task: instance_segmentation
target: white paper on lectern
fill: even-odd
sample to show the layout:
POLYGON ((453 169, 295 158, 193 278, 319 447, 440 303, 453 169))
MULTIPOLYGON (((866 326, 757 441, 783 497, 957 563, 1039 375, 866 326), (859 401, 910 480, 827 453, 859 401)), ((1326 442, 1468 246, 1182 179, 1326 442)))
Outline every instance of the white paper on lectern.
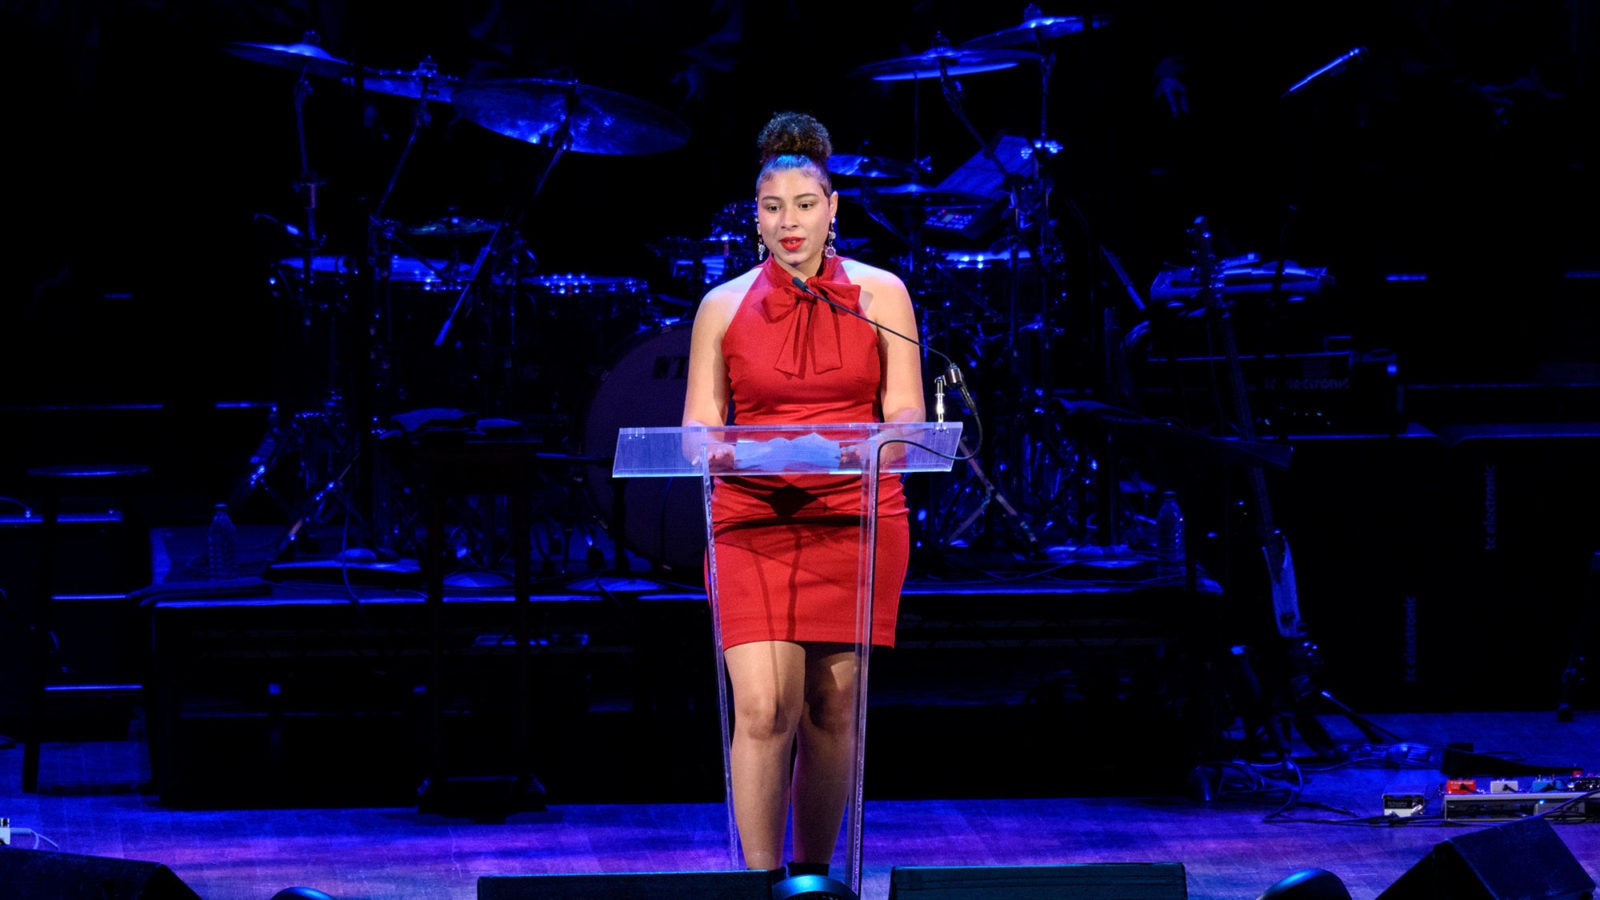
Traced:
POLYGON ((812 433, 793 439, 779 437, 764 441, 740 441, 735 444, 734 465, 735 469, 760 468, 766 469, 781 468, 812 468, 829 471, 839 468, 841 447, 839 442, 826 439, 818 434, 812 433))

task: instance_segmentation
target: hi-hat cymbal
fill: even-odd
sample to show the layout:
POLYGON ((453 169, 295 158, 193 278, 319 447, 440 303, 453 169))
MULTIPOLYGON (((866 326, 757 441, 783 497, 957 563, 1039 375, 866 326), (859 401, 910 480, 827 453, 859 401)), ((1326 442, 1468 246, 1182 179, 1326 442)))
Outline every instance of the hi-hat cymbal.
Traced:
POLYGON ((333 57, 316 44, 300 43, 285 45, 239 42, 226 45, 227 52, 245 59, 295 71, 305 74, 336 78, 349 76, 357 69, 353 63, 333 57))
POLYGON ((888 81, 962 75, 1007 69, 1025 62, 1036 62, 1042 60, 1038 54, 1026 51, 965 48, 952 47, 940 40, 932 49, 920 54, 868 64, 855 69, 850 75, 880 81, 888 81))
POLYGON ((564 140, 566 150, 581 153, 617 155, 648 154, 672 150, 688 142, 689 128, 672 114, 643 100, 566 80, 533 78, 464 83, 452 92, 452 103, 463 117, 493 131, 533 144, 553 145, 564 140))
POLYGON ((827 167, 831 175, 875 178, 910 179, 922 174, 922 170, 914 164, 885 158, 851 154, 835 154, 828 158, 827 167))
POLYGON ((440 237, 460 237, 492 232, 496 226, 495 221, 452 215, 444 217, 405 228, 406 233, 417 236, 440 237))
POLYGON ((1044 41, 1080 33, 1109 23, 1109 16, 1087 16, 1051 17, 1039 16, 1030 18, 1019 25, 963 42, 960 46, 968 50, 1035 46, 1044 41))

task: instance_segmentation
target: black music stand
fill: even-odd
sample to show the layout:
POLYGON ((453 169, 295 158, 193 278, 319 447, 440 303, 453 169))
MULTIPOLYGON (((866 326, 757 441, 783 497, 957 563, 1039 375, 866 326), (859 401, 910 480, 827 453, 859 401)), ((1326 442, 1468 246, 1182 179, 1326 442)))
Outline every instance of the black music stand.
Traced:
POLYGON ((400 443, 393 449, 398 462, 413 477, 422 500, 424 545, 419 564, 424 575, 428 615, 430 664, 427 734, 427 770, 419 792, 419 812, 463 812, 496 818, 510 812, 543 809, 545 789, 532 770, 534 724, 532 720, 533 670, 531 639, 532 493, 547 480, 550 467, 569 468, 575 458, 544 451, 542 441, 526 439, 493 439, 457 434, 433 434, 400 443), (513 560, 516 722, 513 755, 516 771, 484 776, 463 776, 452 773, 446 760, 444 728, 444 660, 447 653, 444 584, 447 543, 445 512, 447 498, 454 494, 487 494, 506 498, 511 512, 510 538, 513 560))

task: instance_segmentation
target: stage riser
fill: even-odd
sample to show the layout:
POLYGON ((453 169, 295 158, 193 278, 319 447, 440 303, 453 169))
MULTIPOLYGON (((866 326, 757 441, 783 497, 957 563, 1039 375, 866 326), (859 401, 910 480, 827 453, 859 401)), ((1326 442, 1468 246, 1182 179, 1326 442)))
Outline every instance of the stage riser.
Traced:
MULTIPOLYGON (((159 604, 153 618, 155 663, 150 692, 153 771, 163 804, 182 807, 316 803, 410 804, 428 765, 431 614, 420 600, 351 601, 326 597, 283 601, 245 600, 159 604)), ((917 622, 905 647, 874 657, 868 782, 880 797, 1071 793, 1117 783, 1085 775, 1107 765, 1138 765, 1147 778, 1179 779, 1191 764, 1199 731, 1178 674, 1192 665, 1140 610, 1164 607, 1125 596, 1118 616, 1102 598, 1097 627, 1117 641, 1090 641, 1074 621, 1070 594, 1044 598, 926 595, 906 600, 917 622), (1025 637, 996 628, 989 643, 969 626, 956 641, 947 614, 979 605, 1033 624, 1025 637), (1089 738, 1061 743, 1062 727, 1089 738)), ((534 770, 554 802, 715 801, 722 785, 709 615, 703 597, 541 600, 530 605, 532 760, 515 758, 519 661, 509 635, 517 609, 510 599, 452 600, 443 605, 443 748, 450 772, 467 776, 534 770)))

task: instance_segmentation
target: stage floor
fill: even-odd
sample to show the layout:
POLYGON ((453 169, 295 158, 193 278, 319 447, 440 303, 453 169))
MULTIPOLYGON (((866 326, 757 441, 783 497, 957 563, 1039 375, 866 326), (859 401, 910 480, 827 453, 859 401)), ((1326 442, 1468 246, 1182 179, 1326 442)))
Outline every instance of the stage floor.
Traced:
MULTIPOLYGON (((878 799, 872 782, 896 762, 884 759, 867 769, 861 897, 887 898, 895 867, 1022 867, 1124 863, 1181 863, 1190 900, 1232 900, 1255 896, 1284 877, 1310 867, 1337 875, 1356 900, 1375 897, 1445 842, 1483 834, 1492 853, 1500 822, 1442 821, 1437 793, 1445 777, 1429 753, 1457 744, 1505 761, 1505 767, 1600 770, 1600 712, 1581 711, 1565 722, 1553 712, 1478 712, 1377 715, 1371 720, 1406 741, 1405 760, 1231 773, 1209 803, 1184 794, 1151 793, 1130 782, 1111 795, 1046 797, 878 799), (1416 789, 1431 795, 1423 813, 1408 819, 1380 819, 1384 792, 1416 789)), ((176 810, 143 789, 150 774, 144 743, 134 738, 45 745, 40 794, 19 791, 20 747, 0 749, 0 814, 11 818, 15 847, 162 864, 205 900, 263 900, 290 886, 311 886, 341 900, 474 900, 480 876, 716 870, 730 867, 725 808, 720 802, 553 804, 493 821, 419 812, 415 806, 176 810)), ((1551 820, 1552 841, 1533 845, 1538 854, 1600 878, 1600 824, 1551 820)), ((1063 742, 1100 741, 1103 754, 1121 752, 1113 739, 1067 731, 1063 742)), ((1337 717, 1326 722, 1336 738, 1360 741, 1337 717)), ((650 767, 655 747, 638 746, 633 765, 650 767)), ((921 752, 942 757, 944 748, 929 745, 921 752)), ((1515 860, 1524 872, 1539 859, 1515 860)))

